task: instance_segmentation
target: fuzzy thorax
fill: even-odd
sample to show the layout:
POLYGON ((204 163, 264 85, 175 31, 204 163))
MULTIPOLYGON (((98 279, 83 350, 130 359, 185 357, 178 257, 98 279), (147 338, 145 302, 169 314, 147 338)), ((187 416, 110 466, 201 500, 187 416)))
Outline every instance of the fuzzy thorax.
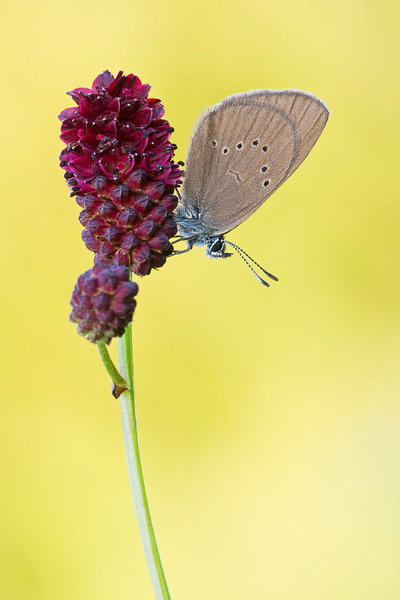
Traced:
POLYGON ((213 258, 226 258, 232 254, 225 252, 225 243, 223 235, 217 234, 211 231, 202 223, 200 213, 189 209, 179 205, 174 212, 174 219, 178 227, 178 234, 180 239, 187 241, 187 250, 191 249, 193 245, 206 246, 205 255, 213 258))

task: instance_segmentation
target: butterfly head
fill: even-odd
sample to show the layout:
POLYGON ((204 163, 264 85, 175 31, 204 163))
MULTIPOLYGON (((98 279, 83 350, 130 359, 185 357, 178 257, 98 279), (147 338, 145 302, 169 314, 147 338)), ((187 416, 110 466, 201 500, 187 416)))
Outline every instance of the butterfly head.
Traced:
POLYGON ((223 236, 219 235, 211 239, 207 245, 205 253, 207 257, 216 258, 227 258, 233 254, 225 252, 226 245, 223 236))

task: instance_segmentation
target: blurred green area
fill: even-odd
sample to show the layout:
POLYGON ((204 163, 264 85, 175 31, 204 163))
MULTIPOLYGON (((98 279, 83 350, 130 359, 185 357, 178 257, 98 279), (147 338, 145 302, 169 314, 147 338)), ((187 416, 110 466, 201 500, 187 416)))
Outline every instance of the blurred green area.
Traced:
POLYGON ((140 281, 134 336, 139 428, 146 484, 162 558, 173 599, 396 600, 400 597, 400 547, 399 206, 398 163, 400 146, 398 2, 289 0, 281 2, 223 0, 184 3, 150 2, 23 2, 3 6, 2 29, 2 217, 0 225, 3 328, 1 396, 0 596, 9 600, 153 599, 130 497, 118 409, 95 347, 79 337, 68 320, 70 294, 78 275, 91 266, 92 257, 80 241, 79 209, 70 197, 57 161, 60 150, 58 112, 72 104, 64 92, 78 86, 88 86, 101 70, 135 72, 162 99, 178 145, 177 158, 184 160, 192 128, 201 111, 230 94, 257 88, 298 88, 321 96, 332 112, 326 129, 305 163, 260 210, 229 236, 281 280, 266 291, 237 257, 227 261, 208 261, 199 249, 169 261, 163 269, 140 281))

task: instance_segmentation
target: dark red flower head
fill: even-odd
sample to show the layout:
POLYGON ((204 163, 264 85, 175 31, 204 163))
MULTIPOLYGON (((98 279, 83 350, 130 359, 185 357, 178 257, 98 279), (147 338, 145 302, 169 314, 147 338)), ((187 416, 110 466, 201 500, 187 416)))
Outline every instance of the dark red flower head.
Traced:
POLYGON ((171 215, 178 202, 173 189, 181 184, 182 170, 173 161, 175 145, 168 142, 173 129, 166 120, 162 119, 164 108, 158 99, 148 98, 150 86, 142 84, 138 77, 119 73, 115 79, 111 73, 106 71, 96 78, 91 89, 78 88, 69 93, 78 106, 62 111, 59 117, 62 122, 61 138, 67 145, 60 155, 61 167, 66 171, 65 178, 82 211, 79 219, 85 228, 82 235, 85 246, 97 254, 95 260, 106 260, 110 263, 127 266, 138 275, 146 275, 154 268, 162 266, 173 249, 169 239, 176 234, 177 228, 171 215))
POLYGON ((78 333, 86 337, 92 342, 103 341, 108 344, 113 337, 119 337, 123 335, 126 327, 131 321, 136 305, 134 298, 139 290, 137 284, 129 280, 129 271, 127 267, 110 265, 100 262, 79 277, 71 298, 72 311, 70 315, 70 320, 78 325, 78 333))

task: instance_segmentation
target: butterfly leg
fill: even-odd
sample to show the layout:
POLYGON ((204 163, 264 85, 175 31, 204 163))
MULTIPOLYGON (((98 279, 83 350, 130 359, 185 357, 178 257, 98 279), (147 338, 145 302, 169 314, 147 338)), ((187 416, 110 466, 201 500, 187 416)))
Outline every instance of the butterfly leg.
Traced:
POLYGON ((173 256, 185 253, 189 251, 193 248, 193 244, 192 240, 188 240, 183 238, 177 240, 176 240, 175 244, 177 241, 186 241, 187 246, 185 250, 181 250, 179 251, 174 249, 174 252, 169 256, 173 256))

